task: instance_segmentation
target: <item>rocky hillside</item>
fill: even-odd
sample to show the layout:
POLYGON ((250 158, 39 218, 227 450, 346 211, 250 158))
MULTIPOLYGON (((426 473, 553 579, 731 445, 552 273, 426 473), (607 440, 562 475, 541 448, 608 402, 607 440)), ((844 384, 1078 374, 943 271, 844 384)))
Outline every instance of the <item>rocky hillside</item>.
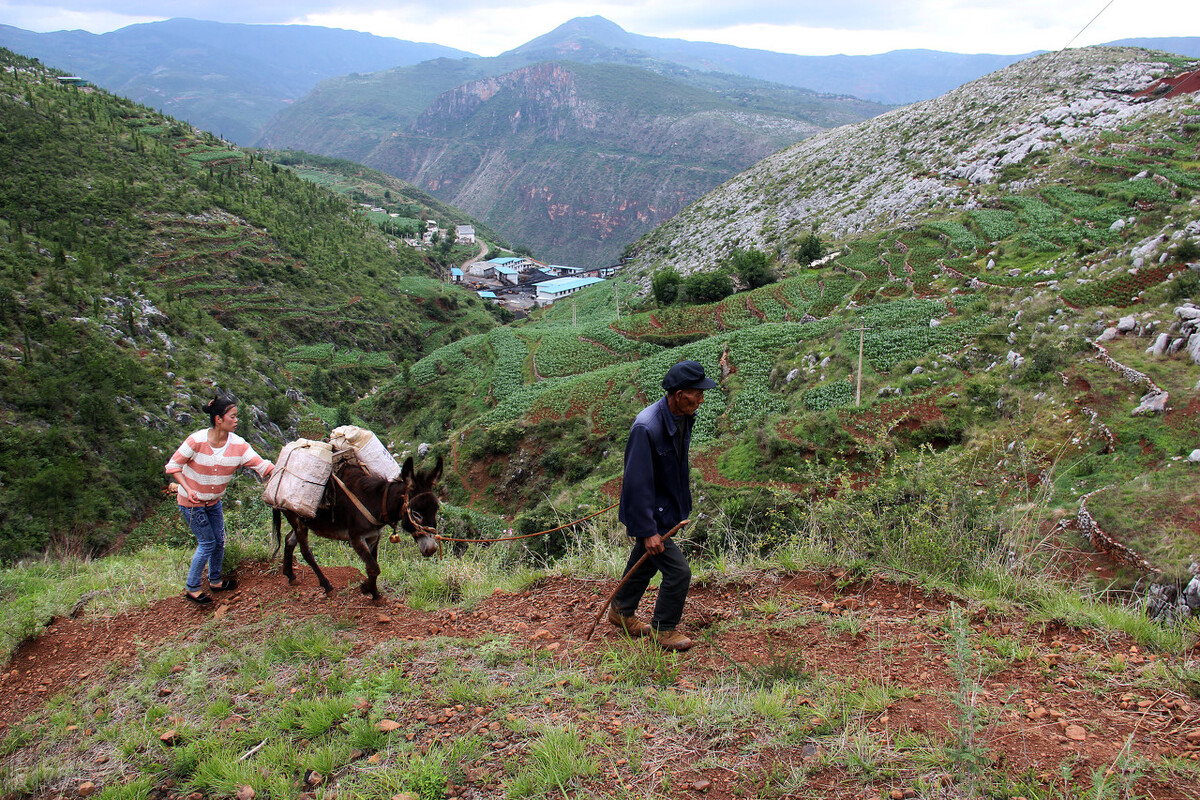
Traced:
POLYGON ((541 257, 555 262, 593 266, 612 262, 628 242, 730 176, 780 148, 818 132, 822 126, 869 117, 883 108, 847 98, 820 98, 810 93, 731 77, 699 86, 636 67, 549 62, 457 83, 471 64, 433 62, 419 67, 328 84, 280 116, 264 135, 263 144, 347 157, 411 181, 495 227, 512 242, 529 245, 541 257), (453 84, 436 97, 424 98, 439 81, 453 84), (423 86, 415 96, 408 88, 411 82, 423 86))
MULTIPOLYGON (((1173 96, 1151 88, 1159 78, 1187 67, 1186 59, 1132 49, 1090 48, 1040 56, 1007 68, 937 98, 900 109, 855 126, 846 126, 804 141, 765 160, 688 208, 638 244, 642 269, 665 265, 686 273, 707 268, 737 247, 757 247, 788 254, 800 236, 812 230, 829 239, 842 240, 892 224, 905 223, 1002 203, 1005 195, 1060 183, 1079 183, 1074 173, 1109 169, 1107 180, 1139 174, 1112 165, 1112 159, 1157 146, 1171 148, 1171 137, 1191 122, 1195 95, 1173 96), (1116 140, 1134 139, 1128 146, 1116 140)), ((1191 192, 1194 178, 1185 178, 1180 188, 1191 192)))
POLYGON ((798 528, 819 539, 953 569, 938 559, 961 544, 966 561, 1004 545, 1008 532, 1050 520, 1077 520, 1087 546, 1113 553, 1133 574, 1187 582, 1191 553, 1200 551, 1194 464, 1200 460, 1200 109, 1187 89, 1195 64, 1139 50, 1073 51, 1015 66, 928 103, 812 137, 726 183, 639 242, 637 254, 615 283, 578 293, 520 325, 469 338, 432 352, 373 398, 371 411, 398 436, 436 442, 448 430, 449 485, 456 502, 519 514, 516 527, 534 530, 564 507, 608 504, 620 480, 622 443, 633 414, 658 395, 662 373, 681 358, 699 359, 722 386, 707 394, 695 431, 697 491, 704 513, 689 535, 705 547, 744 546, 754 551, 798 528), (760 256, 777 274, 760 285, 737 271, 747 254, 760 256), (801 262, 814 227, 826 257, 801 262))

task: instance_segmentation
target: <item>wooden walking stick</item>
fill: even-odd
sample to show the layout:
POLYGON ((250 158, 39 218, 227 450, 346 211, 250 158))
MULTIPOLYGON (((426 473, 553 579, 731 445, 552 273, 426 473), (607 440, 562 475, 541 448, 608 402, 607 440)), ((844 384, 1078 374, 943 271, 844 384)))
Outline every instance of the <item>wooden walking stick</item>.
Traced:
MULTIPOLYGON (((601 607, 585 635, 585 641, 590 640, 598 623, 616 595, 634 573, 641 567, 651 554, 647 551, 623 577, 601 607)), ((685 519, 677 524, 666 534, 662 538, 664 542, 684 527, 690 523, 690 519, 685 519)))

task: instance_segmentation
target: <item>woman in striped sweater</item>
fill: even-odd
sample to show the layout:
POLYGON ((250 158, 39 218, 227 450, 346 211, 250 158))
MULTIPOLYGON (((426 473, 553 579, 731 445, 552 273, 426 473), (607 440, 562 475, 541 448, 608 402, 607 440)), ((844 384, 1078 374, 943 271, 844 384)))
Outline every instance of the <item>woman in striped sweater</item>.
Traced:
POLYGON ((235 433, 238 422, 236 402, 231 396, 219 394, 202 409, 211 417, 212 427, 192 433, 171 457, 164 470, 176 481, 170 484, 175 491, 182 515, 198 543, 187 578, 185 599, 203 605, 213 603, 212 597, 201 591, 201 580, 206 563, 208 568, 209 588, 214 592, 230 591, 238 585, 234 577, 221 578, 225 536, 221 499, 235 471, 242 466, 252 469, 265 479, 275 469, 273 464, 257 455, 247 442, 235 433))

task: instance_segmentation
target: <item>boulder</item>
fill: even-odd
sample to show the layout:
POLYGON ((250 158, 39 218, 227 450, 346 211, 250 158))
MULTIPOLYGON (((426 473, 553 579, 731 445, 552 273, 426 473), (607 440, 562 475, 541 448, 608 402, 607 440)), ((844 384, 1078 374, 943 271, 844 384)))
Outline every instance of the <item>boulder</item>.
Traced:
POLYGON ((1186 347, 1187 352, 1195 364, 1200 364, 1200 331, 1191 335, 1188 340, 1186 347))
POLYGON ((799 368, 794 368, 790 370, 785 378, 785 383, 789 384, 795 380, 800 374, 799 368))
POLYGON ((1006 357, 1006 361, 1011 367, 1018 368, 1023 365, 1025 361, 1024 357, 1015 351, 1010 350, 1006 357))
POLYGON ((1190 305, 1181 306, 1174 309, 1175 315, 1181 319, 1190 320, 1200 320, 1200 308, 1190 305))
POLYGON ((1108 327, 1097 337, 1096 342, 1101 343, 1113 340, 1120 334, 1116 327, 1108 327))
POLYGON ((929 327, 933 328, 941 325, 942 324, 941 320, 935 318, 931 318, 929 322, 929 327))
POLYGON ((1119 332, 1123 333, 1127 333, 1135 329, 1137 324, 1136 316, 1131 315, 1120 318, 1116 327, 1119 332))
POLYGON ((1164 355, 1170 343, 1170 336, 1166 333, 1160 333, 1156 338, 1154 344, 1147 350, 1153 355, 1159 357, 1164 355))
POLYGON ((1196 448, 1190 453, 1188 457, 1188 461, 1192 463, 1200 463, 1200 448, 1196 448))
POLYGON ((1169 393, 1164 391, 1158 392, 1151 392, 1143 396, 1140 401, 1140 405, 1131 412, 1131 415, 1139 415, 1161 413, 1166 410, 1166 404, 1169 397, 1169 393))
POLYGON ((1126 223, 1124 219, 1119 218, 1110 226, 1109 230, 1113 232, 1118 232, 1122 230, 1126 227, 1126 223))

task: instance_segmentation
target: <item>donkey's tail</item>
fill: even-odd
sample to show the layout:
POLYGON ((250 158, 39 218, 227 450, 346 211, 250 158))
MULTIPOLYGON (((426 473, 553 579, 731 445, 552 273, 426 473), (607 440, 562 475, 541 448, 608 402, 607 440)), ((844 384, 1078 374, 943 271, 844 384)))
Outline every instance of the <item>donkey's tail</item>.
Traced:
POLYGON ((282 542, 281 535, 281 511, 277 508, 273 508, 273 532, 275 540, 275 548, 272 554, 272 560, 279 554, 282 542))

